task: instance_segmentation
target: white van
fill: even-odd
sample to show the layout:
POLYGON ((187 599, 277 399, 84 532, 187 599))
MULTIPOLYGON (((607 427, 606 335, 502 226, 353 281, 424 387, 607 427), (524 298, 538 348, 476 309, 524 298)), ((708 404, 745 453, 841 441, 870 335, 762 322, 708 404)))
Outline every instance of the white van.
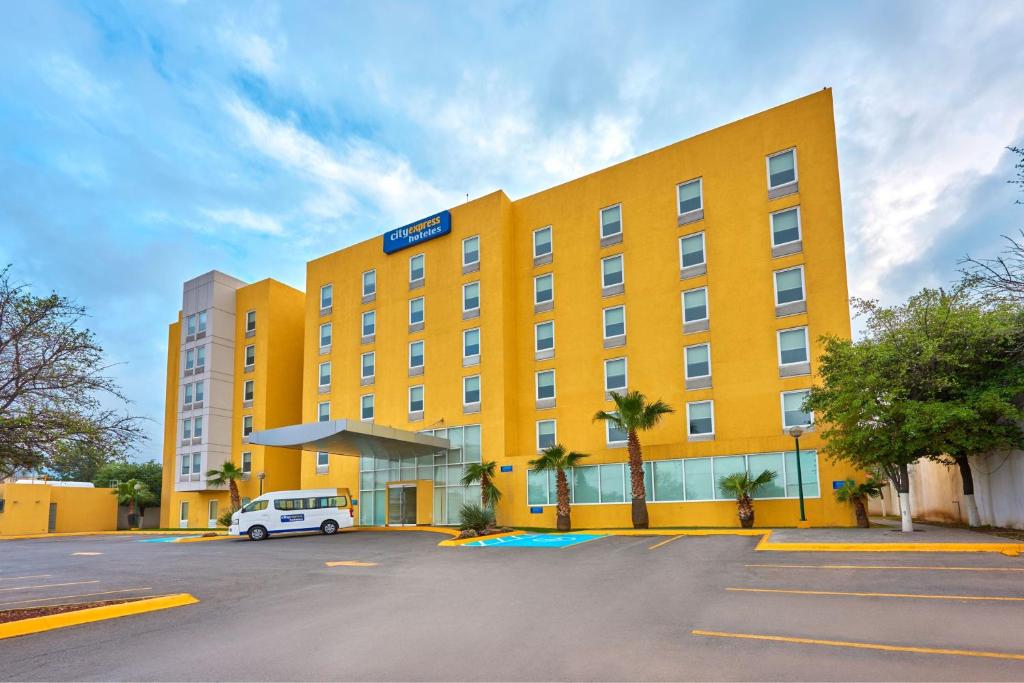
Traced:
POLYGON ((264 494, 253 500, 233 514, 229 531, 229 535, 248 535, 251 540, 257 541, 265 539, 272 534, 320 531, 327 535, 332 535, 340 529, 353 526, 354 520, 349 490, 345 488, 332 489, 282 490, 264 494))

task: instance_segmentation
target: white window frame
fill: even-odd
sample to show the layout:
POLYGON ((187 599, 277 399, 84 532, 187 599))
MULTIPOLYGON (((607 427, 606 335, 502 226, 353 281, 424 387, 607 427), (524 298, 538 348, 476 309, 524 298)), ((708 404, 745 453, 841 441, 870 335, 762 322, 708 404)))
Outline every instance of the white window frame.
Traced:
POLYGON ((409 369, 421 368, 425 367, 425 341, 421 339, 409 342, 408 347, 408 352, 407 361, 409 369), (422 350, 421 355, 421 361, 420 365, 412 365, 413 347, 418 344, 421 345, 422 350))
POLYGON ((605 425, 606 447, 622 447, 628 444, 628 432, 626 440, 616 441, 611 440, 610 434, 613 424, 611 421, 606 420, 605 425))
POLYGON ((551 255, 553 256, 553 228, 550 224, 533 230, 532 235, 532 250, 533 258, 540 258, 544 256, 551 255), (549 251, 542 254, 537 254, 537 235, 545 230, 549 231, 550 238, 548 245, 549 251))
POLYGON ((599 238, 602 239, 615 236, 616 235, 622 235, 624 231, 624 219, 621 202, 618 202, 599 209, 599 221, 598 219, 599 238), (612 209, 618 207, 620 216, 618 232, 607 235, 603 234, 603 213, 608 210, 612 209))
POLYGON ((243 401, 250 401, 254 400, 254 379, 249 379, 244 381, 243 386, 243 401), (247 392, 251 394, 251 397, 247 398, 246 397, 247 392), (251 392, 247 391, 251 389, 251 392))
POLYGON ((625 272, 624 255, 620 253, 601 258, 600 273, 599 272, 602 289, 619 285, 625 286, 625 272), (605 284, 604 279, 605 272, 604 267, 605 262, 618 259, 620 262, 620 269, 621 283, 605 284))
POLYGON ((206 352, 206 346, 204 345, 196 348, 196 368, 205 368, 206 352))
POLYGON ((426 269, 426 261, 424 252, 420 252, 409 257, 409 266, 408 279, 410 284, 425 281, 426 269), (413 278, 413 261, 418 258, 422 259, 422 275, 418 278, 413 278))
POLYGON ((241 461, 240 466, 243 476, 244 477, 248 478, 247 475, 251 475, 252 471, 252 451, 243 451, 241 457, 241 461))
POLYGON ((376 294, 377 288, 376 269, 371 269, 363 272, 361 275, 361 288, 362 296, 370 296, 376 294), (366 279, 367 275, 372 275, 373 281, 372 291, 367 291, 366 286, 366 279))
POLYGON ((321 348, 331 346, 333 342, 333 330, 332 323, 328 322, 329 323, 324 323, 319 326, 319 345, 321 348), (324 329, 327 328, 329 333, 329 340, 325 345, 324 340, 324 329))
POLYGON ((331 361, 325 361, 318 364, 318 387, 322 388, 331 386, 332 378, 333 380, 332 373, 331 361), (328 378, 327 384, 323 383, 323 370, 326 365, 328 378))
POLYGON ((375 352, 371 351, 360 354, 360 379, 369 379, 375 377, 376 365, 375 352), (363 375, 364 371, 366 367, 364 359, 368 356, 373 356, 373 373, 369 375, 363 375))
POLYGON ((467 313, 480 310, 482 303, 482 288, 478 279, 474 281, 465 283, 462 287, 462 312, 467 313), (477 306, 474 308, 466 308, 466 289, 474 285, 477 285, 477 306))
POLYGON ((680 236, 678 243, 679 255, 679 263, 680 269, 694 267, 707 264, 706 239, 705 232, 704 231, 696 232, 680 236), (683 241, 698 236, 701 238, 701 246, 702 260, 700 263, 692 264, 688 266, 683 263, 684 254, 683 251, 683 241))
POLYGON ((468 266, 480 263, 481 254, 480 239, 480 235, 478 234, 467 237, 462 240, 462 266, 468 266), (477 239, 477 253, 476 260, 472 261, 466 261, 466 244, 473 239, 477 239))
POLYGON ((710 342, 705 342, 701 343, 688 345, 684 348, 684 376, 686 380, 695 379, 700 379, 712 376, 711 353, 710 342), (687 353, 689 349, 700 347, 706 345, 708 354, 708 372, 706 375, 694 376, 689 376, 689 367, 687 359, 687 353))
POLYGON ((799 177, 799 166, 796 145, 770 154, 765 157, 766 178, 768 190, 771 190, 791 184, 798 183, 799 177), (774 186, 771 183, 770 160, 775 157, 786 153, 790 151, 793 151, 794 175, 794 179, 789 182, 774 186))
POLYGON ((253 416, 251 415, 244 415, 242 421, 242 435, 244 439, 246 437, 254 431, 253 416), (246 432, 247 426, 247 422, 249 431, 248 433, 246 432))
POLYGON ((194 336, 196 333, 196 314, 193 314, 186 317, 186 332, 188 336, 194 336))
POLYGON ((361 315, 361 325, 360 332, 361 336, 375 336, 376 328, 376 320, 375 309, 370 309, 372 310, 364 311, 361 315), (366 321, 368 317, 373 320, 372 329, 369 333, 366 330, 366 321))
POLYGON ((535 323, 534 346, 535 353, 549 350, 553 352, 555 349, 556 340, 555 333, 555 320, 546 320, 535 323), (550 349, 540 349, 538 344, 539 340, 539 327, 550 324, 551 328, 551 340, 552 344, 550 349))
POLYGON ((205 397, 205 391, 204 380, 199 380, 194 382, 193 393, 193 400, 197 402, 204 401, 205 397))
POLYGON ((676 201, 677 215, 682 216, 699 211, 703 210, 703 178, 701 176, 685 181, 681 182, 676 185, 676 201), (680 198, 680 191, 683 186, 694 182, 697 182, 699 186, 700 208, 685 212, 679 212, 680 198))
POLYGON ((773 248, 787 245, 802 241, 802 216, 799 204, 792 206, 769 213, 769 219, 770 243, 773 248), (777 244, 774 241, 774 216, 790 211, 795 209, 797 220, 797 239, 777 244))
POLYGON ((373 393, 365 394, 360 396, 360 421, 372 421, 375 417, 375 397, 373 393), (365 417, 365 399, 370 398, 370 417, 365 417))
POLYGON ((553 431, 552 435, 554 440, 552 445, 557 445, 558 441, 557 436, 557 419, 546 419, 544 420, 537 420, 535 428, 535 444, 537 452, 541 452, 543 449, 540 443, 540 427, 542 423, 551 423, 553 426, 553 431))
POLYGON ((716 433, 714 402, 713 399, 706 400, 687 402, 686 407, 686 431, 688 437, 714 437, 716 433), (690 433, 690 418, 691 406, 704 403, 711 404, 711 431, 707 433, 697 434, 690 433))
POLYGON ((333 283, 326 283, 320 287, 320 307, 321 309, 333 306, 333 283), (326 289, 329 289, 331 298, 330 303, 324 304, 324 293, 326 289))
POLYGON ((330 421, 330 401, 322 401, 317 404, 317 421, 319 422, 324 421, 322 422, 330 421), (326 420, 321 420, 321 411, 325 406, 327 407, 326 420))
POLYGON ((246 311, 245 326, 245 332, 254 332, 256 328, 256 309, 246 311), (252 318, 251 325, 250 327, 250 314, 252 318))
POLYGON ((773 285, 775 306, 782 306, 804 302, 807 300, 807 291, 805 279, 804 267, 802 264, 795 266, 773 271, 773 285), (788 272, 793 270, 798 270, 800 274, 801 288, 802 298, 800 299, 784 303, 780 303, 778 299, 779 292, 778 287, 777 276, 782 273, 788 272))
POLYGON ((475 327, 471 328, 463 329, 462 342, 462 358, 465 359, 475 356, 479 357, 482 349, 482 337, 479 327, 475 327), (466 350, 466 335, 471 332, 476 330, 477 336, 477 353, 467 355, 466 350))
POLYGON ((689 324, 701 322, 705 320, 709 320, 710 314, 710 299, 708 295, 708 286, 702 286, 681 291, 681 302, 683 322, 685 324, 689 324), (700 291, 703 290, 705 294, 705 314, 704 318, 688 320, 686 318, 685 295, 690 292, 700 291))
POLYGON ((619 304, 621 305, 607 307, 602 309, 602 330, 603 340, 605 340, 620 336, 624 336, 626 334, 627 326, 627 316, 625 304, 619 304), (607 312, 621 307, 623 314, 623 331, 621 335, 617 335, 607 336, 607 325, 606 318, 607 312))
POLYGON ((555 299, 555 280, 553 272, 547 272, 535 276, 533 280, 534 289, 533 300, 534 305, 541 305, 547 303, 553 304, 555 299), (551 298, 546 301, 538 301, 538 281, 543 278, 550 278, 551 284, 550 293, 551 291, 551 298))
POLYGON ((244 367, 247 368, 254 367, 255 361, 255 344, 251 344, 244 347, 243 360, 244 367), (250 349, 252 352, 252 362, 248 362, 249 360, 249 355, 250 349))
POLYGON ((196 367, 195 362, 195 358, 196 354, 194 349, 187 349, 185 352, 185 369, 188 370, 192 369, 196 367))
POLYGON ((194 388, 193 383, 185 383, 183 386, 184 393, 183 398, 183 403, 186 405, 191 404, 195 400, 193 392, 194 388))
POLYGON ((607 392, 613 391, 625 393, 628 387, 628 359, 624 356, 604 359, 603 363, 604 371, 604 391, 607 392), (620 389, 616 388, 611 390, 608 386, 608 364, 619 360, 623 361, 624 365, 624 374, 626 385, 620 389))
POLYGON ((783 432, 797 426, 808 428, 813 426, 815 423, 815 417, 813 411, 809 411, 810 422, 798 425, 787 425, 786 422, 785 396, 789 394, 804 393, 804 394, 809 393, 810 389, 804 389, 790 390, 780 392, 780 415, 783 432))
POLYGON ((408 310, 408 325, 421 324, 425 324, 425 296, 420 296, 409 299, 408 310), (422 320, 415 324, 412 319, 413 311, 413 302, 420 301, 422 302, 422 320))
POLYGON ((557 379, 555 369, 547 369, 543 370, 535 371, 535 401, 548 400, 554 400, 557 396, 557 379), (539 378, 541 374, 545 374, 550 372, 552 376, 552 396, 543 398, 539 397, 539 378))
POLYGON ((420 412, 424 412, 425 408, 425 388, 423 384, 409 386, 407 393, 407 408, 409 413, 420 412), (419 389, 421 393, 421 406, 418 410, 414 410, 412 406, 412 397, 414 389, 419 389))
POLYGON ((317 451, 316 453, 315 466, 318 473, 325 473, 329 468, 329 452, 325 451, 317 451), (321 464, 321 455, 323 455, 325 463, 321 464))
POLYGON ((798 365, 810 362, 810 353, 808 329, 806 325, 777 330, 777 356, 780 367, 792 365, 798 365), (799 361, 792 363, 784 363, 781 356, 781 335, 786 332, 798 331, 796 330, 802 330, 804 334, 804 345, 807 358, 803 361, 799 361))
POLYGON ((207 331, 207 310, 204 309, 196 314, 197 318, 196 332, 197 334, 202 333, 207 331))
POLYGON ((482 381, 480 373, 479 374, 465 376, 463 377, 462 388, 462 401, 463 407, 479 406, 482 401, 482 381), (478 400, 474 402, 467 402, 466 397, 467 390, 466 385, 469 380, 474 378, 477 380, 478 392, 478 400))
POLYGON ((182 440, 192 439, 192 422, 191 418, 187 417, 182 420, 182 440))

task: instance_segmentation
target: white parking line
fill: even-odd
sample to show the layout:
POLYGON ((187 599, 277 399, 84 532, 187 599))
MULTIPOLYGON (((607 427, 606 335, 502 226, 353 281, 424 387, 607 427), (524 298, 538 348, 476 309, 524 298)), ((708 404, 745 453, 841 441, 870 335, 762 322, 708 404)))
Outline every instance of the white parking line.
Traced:
POLYGON ((52 600, 73 599, 85 597, 90 597, 120 593, 152 590, 152 587, 140 587, 136 588, 132 588, 90 593, 71 595, 55 596, 43 598, 38 598, 4 602, 0 602, 0 606, 40 602, 52 600))
POLYGON ((67 582, 63 583, 39 585, 4 588, 0 588, 1 592, 33 589, 57 587, 74 585, 91 584, 99 583, 99 580, 91 580, 89 581, 67 582))
POLYGON ((19 580, 32 579, 45 578, 49 578, 53 575, 47 574, 42 574, 38 575, 30 575, 10 577, 0 577, 0 581, 8 581, 19 580))

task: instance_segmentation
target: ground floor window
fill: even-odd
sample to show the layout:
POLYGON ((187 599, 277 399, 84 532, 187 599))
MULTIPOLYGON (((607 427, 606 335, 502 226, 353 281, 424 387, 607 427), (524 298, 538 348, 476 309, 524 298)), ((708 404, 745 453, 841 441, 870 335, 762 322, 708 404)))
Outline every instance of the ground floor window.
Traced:
MULTIPOLYGON (((718 483, 723 476, 746 470, 755 476, 767 469, 777 473, 776 479, 758 492, 757 499, 794 498, 799 497, 795 452, 739 455, 650 461, 644 463, 646 498, 647 502, 678 502, 728 500, 734 499, 719 488, 718 483)), ((574 468, 568 474, 571 502, 577 504, 622 503, 629 500, 629 471, 627 462, 598 465, 588 465, 574 468)), ((557 501, 555 473, 529 471, 527 475, 528 505, 554 505, 557 501)), ((820 497, 817 451, 801 451, 800 459, 804 496, 808 498, 820 497)))

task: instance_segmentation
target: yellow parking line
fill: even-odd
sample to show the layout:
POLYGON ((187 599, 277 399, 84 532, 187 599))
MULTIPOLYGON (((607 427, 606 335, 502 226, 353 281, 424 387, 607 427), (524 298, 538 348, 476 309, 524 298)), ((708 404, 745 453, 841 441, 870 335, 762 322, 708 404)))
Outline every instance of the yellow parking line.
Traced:
POLYGON ((370 562, 350 561, 338 561, 330 562, 324 562, 327 567, 347 566, 360 567, 370 567, 377 566, 377 563, 370 562))
POLYGON ((865 592, 848 592, 803 590, 748 588, 728 587, 726 591, 741 592, 771 593, 813 595, 875 597, 955 600, 992 601, 1024 601, 1024 597, 1012 596, 975 596, 953 595, 912 594, 865 592))
POLYGON ((757 634, 734 633, 699 630, 692 630, 690 634, 700 636, 745 639, 828 646, 887 651, 977 657, 1016 660, 1024 660, 1024 654, 1004 653, 984 651, 890 645, 884 644, 816 639, 757 634))
POLYGON ((45 578, 49 578, 53 575, 45 574, 40 575, 31 575, 11 577, 0 577, 0 581, 23 580, 28 579, 45 578))
POLYGON ((669 539, 661 541, 649 547, 649 550, 653 550, 677 540, 684 537, 682 535, 678 536, 670 537, 669 539))
POLYGON ((0 592, 45 588, 58 587, 74 585, 90 584, 99 583, 99 580, 92 580, 88 581, 84 581, 70 582, 51 584, 4 588, 0 588, 0 592))
POLYGON ((859 570, 917 570, 958 571, 999 572, 1024 572, 1024 567, 950 567, 940 566, 860 565, 806 565, 784 564, 746 564, 745 567, 758 568, 779 568, 812 569, 859 570))
POLYGON ((14 601, 0 602, 0 606, 38 602, 43 602, 51 600, 66 599, 73 599, 85 597, 89 597, 112 594, 148 590, 152 590, 152 587, 140 587, 138 588, 121 589, 108 591, 71 595, 47 597, 14 601))

